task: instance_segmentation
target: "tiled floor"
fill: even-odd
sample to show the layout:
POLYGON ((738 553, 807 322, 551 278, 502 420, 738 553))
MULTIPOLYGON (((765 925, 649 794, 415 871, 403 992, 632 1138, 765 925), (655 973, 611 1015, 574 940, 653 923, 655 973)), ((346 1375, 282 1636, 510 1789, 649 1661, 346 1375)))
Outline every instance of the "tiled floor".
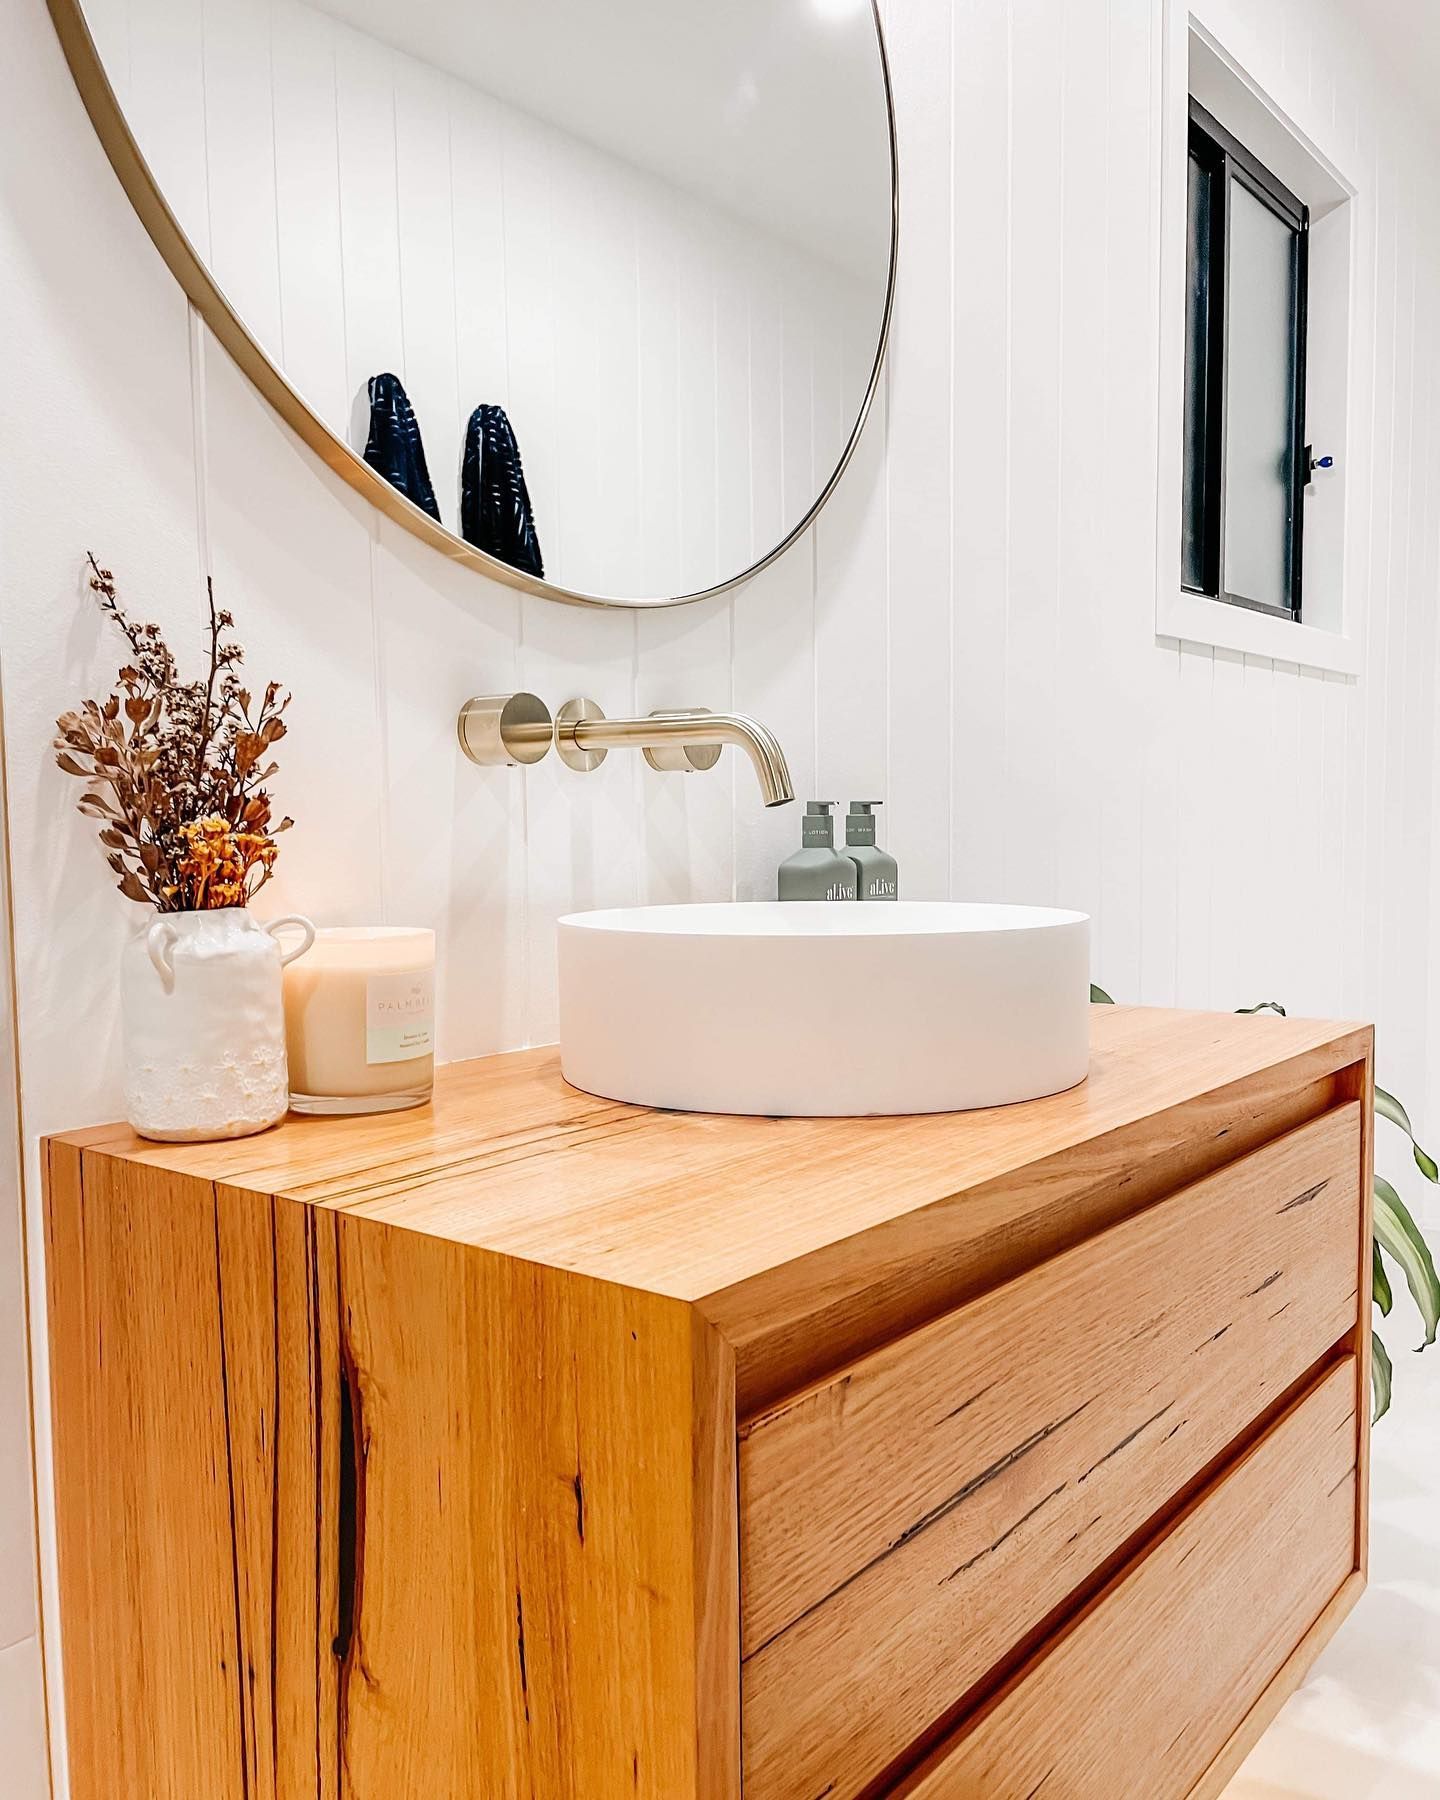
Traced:
POLYGON ((1374 1434, 1370 1586, 1303 1686, 1292 1698, 1225 1793, 1225 1800, 1440 1800, 1440 1344, 1416 1357, 1405 1347, 1418 1341, 1418 1324, 1399 1300, 1384 1335, 1395 1362, 1395 1403, 1374 1434))

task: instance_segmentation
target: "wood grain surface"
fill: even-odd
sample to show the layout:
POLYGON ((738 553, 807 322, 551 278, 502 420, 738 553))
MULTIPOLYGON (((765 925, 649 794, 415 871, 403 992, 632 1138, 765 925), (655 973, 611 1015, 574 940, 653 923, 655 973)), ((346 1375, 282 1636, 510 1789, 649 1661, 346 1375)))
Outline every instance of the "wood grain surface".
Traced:
MULTIPOLYGON (((1369 1028, 1097 1007, 1089 1083, 1028 1106, 933 1118, 806 1121, 661 1114, 594 1099, 563 1084, 554 1051, 523 1052, 441 1071, 434 1105, 375 1118, 297 1120, 235 1144, 158 1146, 111 1125, 46 1143, 46 1229, 63 1645, 75 1800, 361 1800, 423 1792, 510 1800, 739 1800, 742 1749, 741 1596, 745 1597, 747 1794, 817 1794, 835 1765, 833 1796, 918 1754, 914 1734, 950 1721, 976 1665, 1019 1654, 1100 1581, 1133 1541, 1306 1361, 1339 1341, 1363 1352, 1353 1319, 1369 1275, 1356 1243, 1368 1150, 1369 1028), (741 1456, 747 1521, 745 1578, 739 1564, 741 1456)), ((1351 1460, 1366 1451, 1352 1358, 1351 1460)), ((1245 1714, 1226 1689, 1225 1737, 1238 1743, 1245 1714)), ((1364 1558, 1364 1511, 1353 1509, 1352 1560, 1364 1558)))
POLYGON ((920 1770, 893 1790, 892 1800, 1023 1800, 1049 1792, 1069 1800, 1149 1800, 1190 1795, 1222 1752, 1233 1723, 1263 1699, 1266 1689, 1354 1572, 1356 1364, 1346 1358, 1172 1527, 1170 1531, 920 1770))
POLYGON ((1052 1254, 1334 1105, 1346 1070, 1367 1057, 1370 1028, 1260 1017, 1095 1006, 1090 1079, 1061 1096, 967 1114, 847 1120, 765 1119, 652 1112, 586 1096, 563 1082, 555 1049, 516 1052, 439 1070, 434 1103, 410 1112, 353 1119, 292 1118, 259 1137, 218 1145, 150 1145, 122 1125, 79 1131, 65 1141, 155 1167, 301 1201, 696 1303, 735 1350, 741 1415, 1052 1254))
POLYGON ((1359 1106, 1353 1102, 840 1372, 748 1425, 740 1446, 746 1794, 756 1800, 855 1796, 1353 1329, 1357 1317, 1356 1248, 1361 1220, 1359 1106))
POLYGON ((344 1753, 374 1793, 521 1796, 731 1796, 738 1788, 735 1639, 733 1379, 715 1335, 682 1304, 382 1226, 340 1220, 340 1288, 364 1479, 354 1635, 344 1662, 344 1753))
POLYGON ((49 1148, 49 1256, 60 1562, 72 1788, 75 1799, 346 1800, 426 1792, 567 1800, 733 1800, 740 1782, 733 1360, 713 1329, 686 1304, 416 1234, 52 1144, 49 1148))
POLYGON ((239 1618, 221 1322, 216 1304, 218 1251, 214 1194, 210 1187, 159 1171, 121 1163, 102 1198, 82 1176, 80 1156, 62 1144, 49 1146, 47 1233, 57 1515, 70 1760, 76 1800, 143 1794, 150 1800, 248 1800, 250 1694, 238 1647, 239 1618))

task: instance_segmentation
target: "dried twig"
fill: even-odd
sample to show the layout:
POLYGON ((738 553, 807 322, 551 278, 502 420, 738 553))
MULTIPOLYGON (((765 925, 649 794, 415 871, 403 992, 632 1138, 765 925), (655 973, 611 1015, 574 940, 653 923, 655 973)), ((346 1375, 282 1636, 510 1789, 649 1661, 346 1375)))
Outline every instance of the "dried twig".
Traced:
POLYGON ((119 601, 114 576, 89 555, 90 585, 131 650, 131 661, 117 673, 118 692, 60 717, 55 745, 59 767, 86 783, 78 809, 101 822, 99 835, 120 890, 129 899, 169 912, 247 904, 272 875, 276 852, 275 837, 293 823, 286 817, 273 825, 268 783, 277 770, 268 753, 284 734, 289 695, 275 682, 267 684, 257 710, 239 675, 244 651, 224 635, 235 623, 229 611, 217 609, 209 580, 209 657, 206 678, 186 684, 157 624, 132 622, 119 601))

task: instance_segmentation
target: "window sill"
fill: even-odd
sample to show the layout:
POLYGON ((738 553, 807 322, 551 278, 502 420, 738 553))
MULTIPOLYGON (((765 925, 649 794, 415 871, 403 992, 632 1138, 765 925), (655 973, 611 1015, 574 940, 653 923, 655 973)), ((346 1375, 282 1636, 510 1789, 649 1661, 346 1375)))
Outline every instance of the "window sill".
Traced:
POLYGON ((1156 629, 1158 638, 1183 640, 1353 677, 1361 674, 1362 660, 1360 647, 1353 639, 1314 625, 1299 623, 1182 591, 1161 594, 1157 602, 1156 629))

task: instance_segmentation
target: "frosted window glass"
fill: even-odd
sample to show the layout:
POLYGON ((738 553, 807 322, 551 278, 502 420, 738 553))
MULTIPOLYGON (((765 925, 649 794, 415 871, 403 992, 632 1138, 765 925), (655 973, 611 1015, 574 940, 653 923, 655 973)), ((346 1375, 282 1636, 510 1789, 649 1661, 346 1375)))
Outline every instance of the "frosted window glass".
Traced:
POLYGON ((1290 605, 1289 540, 1292 505, 1291 428, 1294 394, 1295 232, 1239 182, 1229 182, 1229 266, 1227 332, 1224 552, 1224 585, 1231 595, 1274 606, 1290 605))

